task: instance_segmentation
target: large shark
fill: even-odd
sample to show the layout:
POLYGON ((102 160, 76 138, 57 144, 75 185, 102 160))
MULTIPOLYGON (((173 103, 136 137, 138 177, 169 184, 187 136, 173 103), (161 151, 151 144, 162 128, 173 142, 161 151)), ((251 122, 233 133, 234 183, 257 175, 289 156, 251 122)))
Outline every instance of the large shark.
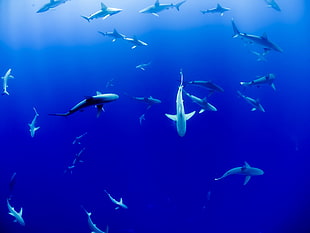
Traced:
POLYGON ((282 11, 281 10, 279 6, 276 2, 275 0, 265 0, 266 4, 267 2, 268 7, 272 8, 278 11, 282 11))
POLYGON ((154 2, 154 5, 149 6, 139 11, 139 13, 144 13, 153 14, 153 15, 158 17, 159 16, 158 13, 164 10, 170 9, 171 8, 175 8, 179 11, 180 6, 186 2, 187 1, 182 1, 178 3, 174 4, 163 4, 159 3, 159 0, 156 0, 155 4, 154 2))
POLYGON ((113 38, 112 41, 113 42, 114 42, 118 39, 124 39, 126 36, 120 33, 115 29, 114 28, 113 32, 103 32, 99 31, 97 32, 104 36, 108 36, 113 38))
POLYGON ((134 36, 133 38, 125 37, 124 40, 128 41, 128 42, 133 44, 134 45, 130 48, 133 49, 134 49, 138 46, 145 46, 149 45, 147 43, 142 41, 136 38, 138 37, 134 36))
POLYGON ((17 222, 23 226, 25 226, 25 224, 24 220, 22 216, 23 210, 23 208, 20 209, 20 212, 18 212, 14 209, 15 208, 11 206, 9 202, 9 199, 7 199, 7 206, 9 211, 9 215, 13 216, 15 218, 14 222, 17 222))
POLYGON ((101 9, 98 11, 88 16, 80 16, 85 19, 89 22, 94 19, 100 18, 104 19, 108 18, 108 17, 118 13, 122 11, 122 9, 114 8, 107 7, 104 3, 101 3, 101 9))
POLYGON ((124 204, 122 198, 120 198, 120 201, 118 201, 111 196, 106 190, 104 190, 112 202, 118 206, 114 208, 116 209, 116 210, 120 208, 128 209, 127 205, 124 204))
POLYGON ((52 8, 54 8, 68 1, 69 0, 49 0, 51 1, 47 3, 40 8, 36 13, 40 13, 45 12, 52 8))
POLYGON ((257 98, 256 100, 252 98, 246 96, 241 93, 242 92, 237 91, 238 95, 241 97, 247 102, 253 106, 254 107, 250 110, 252 111, 261 110, 259 111, 265 112, 265 111, 262 105, 261 105, 259 100, 257 98))
POLYGON ((92 106, 96 106, 97 110, 97 117, 99 117, 101 112, 103 109, 103 104, 111 102, 116 100, 120 97, 116 94, 112 94, 112 93, 107 94, 103 94, 97 91, 95 96, 90 96, 80 102, 70 109, 68 112, 64 113, 56 113, 50 114, 48 115, 57 116, 68 116, 78 111, 80 111, 87 107, 92 106))
POLYGON ((82 206, 81 206, 83 210, 84 210, 88 217, 88 225, 91 231, 91 233, 108 233, 109 228, 108 227, 107 225, 106 230, 105 232, 99 229, 96 225, 97 224, 94 224, 91 218, 91 212, 87 212, 87 210, 82 206))
POLYGON ((33 107, 33 109, 35 113, 35 115, 31 123, 28 124, 30 129, 29 130, 32 138, 33 137, 35 136, 35 132, 39 129, 41 128, 39 127, 34 126, 36 125, 37 118, 39 115, 37 112, 35 107, 33 107))
POLYGON ((201 111, 200 109, 199 114, 202 113, 207 110, 210 111, 217 111, 216 107, 215 107, 209 103, 208 104, 207 99, 206 97, 202 99, 200 99, 200 98, 190 94, 183 89, 183 91, 194 103, 198 104, 201 108, 201 111))
POLYGON ((264 76, 260 76, 256 79, 252 81, 246 82, 240 82, 240 85, 245 86, 258 86, 264 84, 270 85, 275 92, 276 88, 274 84, 275 76, 274 74, 270 73, 264 76))
POLYGON ((218 3, 216 8, 206 9, 208 10, 204 10, 200 11, 204 14, 209 13, 219 13, 222 17, 224 14, 224 12, 229 11, 230 11, 230 8, 227 8, 223 7, 219 4, 218 3))
POLYGON ((215 178, 215 180, 219 180, 224 178, 230 175, 238 174, 239 175, 246 175, 245 180, 243 185, 246 185, 249 181, 252 176, 264 175, 264 171, 258 168, 251 167, 247 162, 244 162, 244 166, 240 167, 233 168, 224 173, 220 178, 215 178))
POLYGON ((4 79, 3 80, 3 91, 2 95, 9 95, 9 92, 7 90, 8 85, 7 82, 9 78, 14 78, 11 74, 11 69, 8 69, 8 70, 4 76, 0 78, 4 79))
POLYGON ((177 130, 179 136, 183 137, 185 135, 186 131, 186 121, 190 119, 195 113, 196 111, 190 112, 192 113, 185 114, 184 106, 183 101, 183 95, 182 97, 183 91, 183 73, 184 72, 180 71, 181 78, 181 82, 179 87, 178 90, 176 98, 176 115, 166 114, 165 115, 170 119, 176 122, 176 126, 177 130))
POLYGON ((233 38, 239 37, 243 39, 245 39, 249 41, 264 47, 265 49, 269 50, 273 50, 279 52, 283 52, 283 50, 277 45, 269 40, 265 32, 263 35, 263 36, 252 35, 244 33, 239 32, 239 31, 233 19, 232 20, 232 25, 234 33, 233 38))

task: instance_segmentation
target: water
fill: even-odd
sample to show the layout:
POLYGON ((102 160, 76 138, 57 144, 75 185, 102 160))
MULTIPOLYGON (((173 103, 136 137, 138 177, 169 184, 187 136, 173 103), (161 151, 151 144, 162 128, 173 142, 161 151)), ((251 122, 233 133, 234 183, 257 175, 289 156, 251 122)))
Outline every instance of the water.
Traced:
MULTIPOLYGON (((308 156, 309 152, 309 54, 309 3, 305 1, 278 1, 282 12, 267 8, 264 1, 220 1, 221 5, 233 9, 222 16, 201 14, 200 10, 216 7, 217 1, 187 1, 178 11, 171 9, 160 13, 160 17, 137 13, 154 1, 105 1, 106 5, 125 10, 105 20, 95 19, 89 23, 80 17, 99 10, 100 1, 72 0, 40 15, 35 12, 46 2, 42 0, 20 1, 0 1, 0 72, 2 77, 10 67, 15 78, 8 81, 9 96, 1 96, 0 217, 1 232, 58 232, 90 232, 82 205, 90 212, 93 221, 103 232, 108 224, 110 233, 125 232, 133 233, 152 232, 238 232, 242 233, 309 232, 308 216, 309 202, 308 156), (211 80, 225 89, 224 93, 215 93, 208 99, 219 111, 197 114, 187 122, 187 132, 183 138, 179 137, 172 121, 165 117, 164 113, 175 114, 175 101, 180 77, 179 70, 183 70, 185 80, 211 80), (235 20, 240 31, 256 35, 267 33, 269 39, 284 50, 283 54, 272 51, 266 55, 267 62, 258 62, 250 50, 261 51, 260 46, 246 45, 238 38, 232 39, 231 17, 235 20), (105 110, 97 120, 95 108, 91 107, 67 117, 49 117, 48 113, 63 113, 87 96, 95 95, 96 91, 119 94, 120 99, 104 106, 105 110), (230 168, 242 166, 244 161, 265 171, 263 176, 252 177, 247 185, 243 186, 244 176, 230 176, 219 181, 214 181, 230 168), (131 45, 125 41, 112 42, 110 38, 101 36, 97 31, 111 31, 115 28, 123 34, 146 41, 150 46, 130 49, 131 45), (16 176, 11 203, 17 211, 23 206, 24 227, 12 222, 13 218, 7 214, 6 198, 10 195, 9 183, 14 171, 16 176), (239 81, 249 81, 268 73, 275 73, 276 92, 267 86, 242 88, 239 81), (253 98, 259 98, 266 112, 251 112, 251 106, 237 96, 237 90, 253 98), (162 100, 161 104, 153 106, 146 112, 147 104, 133 100, 128 96, 150 96, 162 100), (28 125, 34 117, 33 106, 39 111, 37 126, 41 127, 31 139, 28 125), (63 173, 83 147, 82 160, 71 174, 63 173), (106 189, 117 201, 121 196, 128 209, 117 210, 104 191, 106 189), (145 71, 134 68, 140 64, 150 62, 145 71), (86 132, 80 144, 72 144, 74 139, 86 132), (145 119, 140 126, 139 118, 144 112, 145 119)), ((201 109, 184 95, 185 113, 201 109)), ((188 92, 201 98, 209 94, 198 87, 185 87, 188 92)))

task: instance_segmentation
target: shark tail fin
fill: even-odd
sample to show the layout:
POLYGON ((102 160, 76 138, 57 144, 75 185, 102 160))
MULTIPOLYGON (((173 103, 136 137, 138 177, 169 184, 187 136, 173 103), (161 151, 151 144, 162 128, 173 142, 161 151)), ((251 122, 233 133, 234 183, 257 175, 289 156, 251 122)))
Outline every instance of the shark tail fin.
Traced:
POLYGON ((90 22, 90 18, 86 16, 80 16, 85 19, 89 22, 90 22))
POLYGON ((2 94, 3 95, 9 95, 9 92, 5 90, 4 90, 2 94))
POLYGON ((234 33, 233 38, 235 38, 239 36, 240 34, 240 33, 233 19, 232 20, 232 25, 234 33))
POLYGON ((177 9, 177 11, 181 10, 179 9, 181 5, 185 3, 187 1, 182 1, 178 3, 173 6, 177 9))

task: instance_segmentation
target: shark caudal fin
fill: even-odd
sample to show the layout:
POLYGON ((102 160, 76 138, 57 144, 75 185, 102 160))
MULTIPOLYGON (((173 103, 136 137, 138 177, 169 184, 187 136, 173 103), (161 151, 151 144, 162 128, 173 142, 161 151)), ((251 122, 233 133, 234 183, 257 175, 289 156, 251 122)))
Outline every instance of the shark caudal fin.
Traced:
POLYGON ((235 38, 239 36, 240 34, 240 33, 234 21, 234 19, 232 19, 232 25, 234 33, 233 38, 235 38))
POLYGON ((187 1, 183 1, 181 2, 180 2, 174 5, 174 6, 177 10, 177 11, 181 10, 179 9, 181 5, 185 3, 187 1))
POLYGON ((90 22, 90 18, 86 16, 80 16, 85 19, 89 22, 90 22))
POLYGON ((5 90, 4 90, 2 94, 3 95, 9 95, 9 92, 5 90))

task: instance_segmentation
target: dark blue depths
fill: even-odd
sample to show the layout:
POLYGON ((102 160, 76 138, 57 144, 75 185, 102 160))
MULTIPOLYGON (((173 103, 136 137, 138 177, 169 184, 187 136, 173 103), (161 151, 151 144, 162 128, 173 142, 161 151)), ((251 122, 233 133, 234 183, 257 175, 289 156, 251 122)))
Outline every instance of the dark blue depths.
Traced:
MULTIPOLYGON (((255 32, 241 23, 240 16, 231 13, 223 16, 210 16, 214 23, 171 28, 160 23, 152 23, 153 27, 139 33, 139 38, 148 42, 149 46, 132 50, 123 40, 114 42, 95 33, 97 29, 109 31, 113 28, 104 26, 104 22, 86 24, 82 19, 77 19, 83 29, 86 25, 92 27, 93 43, 76 40, 71 44, 53 41, 52 33, 41 36, 52 42, 44 46, 17 45, 8 41, 4 29, 0 33, 4 38, 0 43, 0 56, 1 77, 10 67, 15 78, 9 81, 10 96, 1 96, 0 103, 1 154, 0 159, 0 232, 60 232, 90 232, 82 205, 91 213, 93 220, 102 231, 108 223, 111 233, 174 232, 208 232, 212 233, 233 232, 247 233, 308 232, 309 186, 309 96, 309 16, 305 14, 292 24, 272 22, 267 27, 255 32), (219 111, 197 114, 187 122, 187 133, 183 139, 178 136, 174 125, 164 114, 175 114, 175 99, 179 81, 179 72, 182 67, 185 80, 211 80, 225 88, 223 93, 214 93, 209 99, 219 111), (233 16, 241 31, 261 34, 266 30, 271 39, 283 48, 283 54, 271 52, 267 56, 268 62, 258 62, 241 40, 231 38, 232 32, 230 21, 233 16), (86 96, 94 95, 96 91, 118 93, 121 99, 105 105, 105 112, 97 119, 95 109, 91 107, 66 118, 49 116, 49 113, 64 112, 86 96), (219 181, 213 180, 232 167, 242 166, 244 161, 265 171, 264 176, 254 177, 243 187, 244 176, 231 176, 219 181), (9 195, 9 180, 15 171, 17 175, 11 203, 18 210, 22 206, 26 227, 12 222, 12 217, 7 214, 6 199, 9 195), (247 81, 268 73, 275 73, 277 92, 267 86, 243 88, 239 85, 239 81, 247 81), (144 121, 140 126, 138 117, 145 113, 146 104, 132 100, 127 96, 151 96, 162 100, 161 105, 155 105, 146 112, 144 121), (266 109, 266 113, 250 111, 251 107, 236 95, 237 90, 259 99, 266 109), (32 139, 27 127, 34 115, 34 105, 40 114, 37 125, 41 127, 32 139), (129 208, 116 210, 105 193, 105 189, 118 199, 122 197, 129 208), (64 172, 76 155, 85 146, 85 150, 81 156, 83 161, 69 174, 64 172), (72 144, 73 138, 87 132, 80 145, 72 144), (151 65, 144 71, 136 69, 136 65, 151 61, 151 65), (111 79, 114 86, 105 86, 111 79)), ((185 112, 200 111, 197 106, 184 96, 185 112)), ((207 91, 196 87, 186 87, 186 91, 201 97, 207 95, 207 91)), ((123 26, 123 30, 130 35, 136 32, 123 26)), ((169 20, 163 13, 162 21, 169 20)), ((181 12, 172 17, 180 17, 181 12)), ((305 11, 310 7, 305 4, 305 11)))

